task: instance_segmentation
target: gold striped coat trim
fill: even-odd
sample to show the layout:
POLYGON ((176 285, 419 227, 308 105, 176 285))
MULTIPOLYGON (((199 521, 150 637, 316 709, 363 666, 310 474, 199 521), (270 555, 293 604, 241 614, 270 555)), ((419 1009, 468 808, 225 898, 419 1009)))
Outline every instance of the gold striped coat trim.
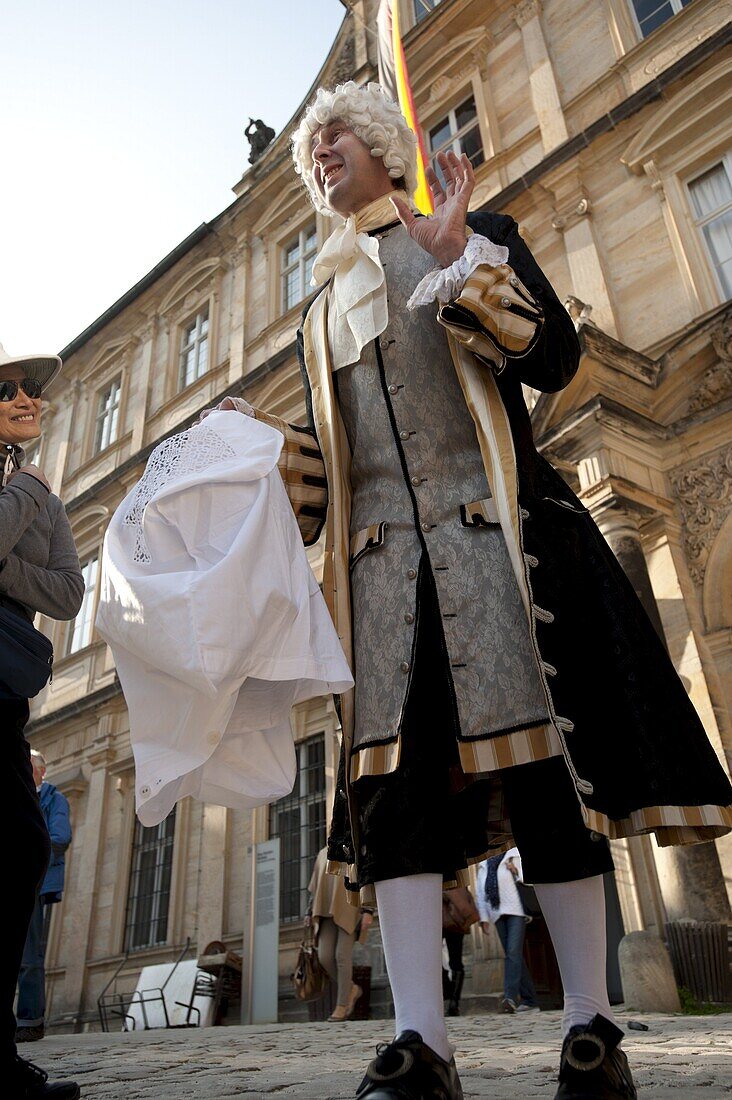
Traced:
POLYGON ((541 332, 544 316, 540 305, 508 264, 496 266, 481 265, 468 278, 459 297, 439 308, 438 319, 454 331, 461 330, 463 342, 475 353, 487 358, 495 358, 495 353, 512 358, 521 358, 531 351, 541 332))

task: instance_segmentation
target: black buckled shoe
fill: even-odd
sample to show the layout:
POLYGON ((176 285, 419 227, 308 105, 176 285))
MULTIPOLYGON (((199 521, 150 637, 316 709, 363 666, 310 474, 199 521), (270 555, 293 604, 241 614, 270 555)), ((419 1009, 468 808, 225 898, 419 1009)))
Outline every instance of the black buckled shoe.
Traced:
POLYGON ((420 1035, 414 1031, 405 1031, 390 1044, 383 1044, 377 1047, 377 1057, 370 1063, 356 1095, 356 1100, 463 1100, 463 1093, 454 1060, 446 1062, 424 1043, 420 1035))
POLYGON ((33 1064, 17 1056, 9 1074, 4 1079, 8 1090, 4 1093, 11 1100, 77 1100, 82 1095, 79 1085, 74 1081, 49 1082, 47 1073, 33 1064))
POLYGON ((574 1026, 564 1040, 561 1056, 559 1078, 560 1085, 554 1100, 637 1100, 637 1094, 625 1053, 618 1047, 624 1032, 598 1013, 587 1026, 574 1026))

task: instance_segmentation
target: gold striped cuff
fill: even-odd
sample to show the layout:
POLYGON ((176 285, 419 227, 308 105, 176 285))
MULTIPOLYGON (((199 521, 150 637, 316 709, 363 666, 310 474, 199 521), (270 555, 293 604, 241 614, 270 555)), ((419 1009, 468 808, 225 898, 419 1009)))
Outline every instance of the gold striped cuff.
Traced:
POLYGON ((707 841, 721 837, 732 830, 732 806, 705 805, 701 806, 674 806, 646 807, 632 812, 628 817, 621 819, 612 819, 598 811, 583 807, 583 814, 588 827, 613 840, 655 831, 658 846, 680 845, 707 841))
POLYGON ((383 744, 362 747, 354 751, 350 764, 350 780, 352 784, 364 776, 384 775, 394 772, 399 766, 401 754, 401 737, 397 737, 394 741, 383 744))
POLYGON ((452 331, 456 338, 475 353, 490 359, 497 352, 508 357, 520 357, 529 353, 539 337, 543 323, 543 309, 509 265, 491 266, 482 264, 468 278, 459 297, 441 308, 438 314, 439 320, 452 331), (492 350, 486 355, 488 347, 492 350))
POLYGON ((460 763, 465 773, 479 773, 496 771, 506 768, 544 760, 551 757, 563 755, 562 746, 557 733, 552 724, 548 723, 541 726, 516 731, 488 739, 459 742, 460 763))

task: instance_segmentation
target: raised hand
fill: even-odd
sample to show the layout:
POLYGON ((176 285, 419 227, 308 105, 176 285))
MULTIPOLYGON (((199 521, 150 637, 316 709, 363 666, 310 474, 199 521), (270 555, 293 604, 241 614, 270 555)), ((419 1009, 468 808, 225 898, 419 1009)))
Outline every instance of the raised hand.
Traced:
POLYGON ((433 195, 434 213, 431 217, 416 217, 404 199, 395 193, 390 196, 398 217, 416 243, 431 255, 441 267, 448 267, 463 254, 466 241, 466 219, 469 201, 475 186, 475 179, 472 165, 465 153, 458 158, 454 152, 437 154, 437 161, 445 179, 445 188, 440 182, 432 167, 427 168, 426 177, 433 195))

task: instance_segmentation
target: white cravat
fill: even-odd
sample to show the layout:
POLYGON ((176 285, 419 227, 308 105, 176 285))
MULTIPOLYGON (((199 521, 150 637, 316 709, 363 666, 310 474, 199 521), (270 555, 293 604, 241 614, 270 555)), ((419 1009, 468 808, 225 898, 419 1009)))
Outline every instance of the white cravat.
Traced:
POLYGON ((368 235, 369 231, 395 221, 397 214, 387 194, 351 215, 331 235, 314 261, 312 282, 315 287, 333 277, 329 290, 329 322, 331 342, 331 361, 333 371, 360 360, 362 348, 385 331, 388 321, 386 278, 379 254, 379 240, 368 235))
MULTIPOLYGON (((330 236, 314 261, 311 285, 318 286, 332 278, 328 293, 328 330, 332 371, 360 361, 362 348, 386 331, 389 320, 386 279, 380 256, 378 239, 369 235, 369 231, 393 222, 398 217, 387 193, 348 217, 330 236)), ((448 269, 435 268, 422 279, 407 304, 410 310, 438 301, 445 302, 458 296, 471 273, 482 264, 497 266, 508 261, 508 249, 468 230, 465 252, 448 269)))

